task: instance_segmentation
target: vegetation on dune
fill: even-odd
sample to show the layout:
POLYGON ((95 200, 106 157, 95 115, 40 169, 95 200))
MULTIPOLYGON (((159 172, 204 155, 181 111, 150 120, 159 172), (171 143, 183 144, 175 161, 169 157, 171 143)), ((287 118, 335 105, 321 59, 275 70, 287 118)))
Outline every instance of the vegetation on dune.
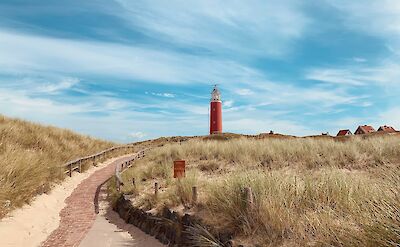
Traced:
POLYGON ((197 186, 200 194, 198 205, 190 210, 195 211, 207 223, 222 231, 233 232, 238 240, 268 246, 399 246, 400 239, 400 138, 396 136, 377 136, 369 138, 354 137, 341 141, 330 139, 297 138, 260 140, 245 138, 223 141, 195 139, 180 144, 172 144, 150 150, 145 158, 135 163, 134 167, 123 173, 123 177, 126 181, 122 192, 137 194, 133 203, 146 209, 159 209, 165 205, 178 208, 183 205, 187 208, 191 207, 191 187, 197 186), (185 159, 187 163, 187 177, 178 181, 172 178, 172 162, 177 159, 185 159), (251 187, 254 197, 254 205, 249 209, 243 197, 244 187, 251 187), (161 186, 158 196, 154 196, 154 184, 156 180, 161 186), (131 182, 132 178, 136 181, 134 188, 131 182))
POLYGON ((47 127, 20 120, 7 118, 0 115, 0 218, 4 217, 8 212, 29 202, 35 195, 46 192, 50 189, 52 184, 64 178, 60 165, 77 158, 98 152, 112 146, 112 143, 91 138, 87 136, 79 135, 67 130, 53 127, 47 127))

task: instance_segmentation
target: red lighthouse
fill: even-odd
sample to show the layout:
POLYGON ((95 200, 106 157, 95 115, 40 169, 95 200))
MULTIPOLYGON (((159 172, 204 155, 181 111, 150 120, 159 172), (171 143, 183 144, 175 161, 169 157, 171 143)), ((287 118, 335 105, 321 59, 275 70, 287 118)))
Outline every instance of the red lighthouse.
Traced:
POLYGON ((222 133, 222 107, 221 96, 219 91, 216 85, 215 85, 213 90, 211 94, 210 107, 210 134, 215 134, 222 133))

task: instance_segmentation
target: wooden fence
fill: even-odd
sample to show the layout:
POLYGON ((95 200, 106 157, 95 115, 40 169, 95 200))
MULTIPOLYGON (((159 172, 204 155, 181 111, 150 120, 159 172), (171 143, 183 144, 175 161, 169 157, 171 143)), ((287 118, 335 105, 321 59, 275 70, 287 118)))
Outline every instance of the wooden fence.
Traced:
POLYGON ((138 152, 134 156, 127 160, 126 160, 120 164, 117 164, 115 171, 116 183, 116 187, 118 191, 120 190, 120 186, 124 184, 123 183, 121 176, 121 173, 125 171, 126 169, 131 167, 132 166, 132 162, 134 162, 134 161, 142 158, 145 157, 145 150, 147 149, 144 149, 138 152))
POLYGON ((125 153, 132 152, 135 146, 136 145, 122 145, 124 146, 120 146, 112 147, 110 148, 95 154, 77 159, 69 162, 61 166, 63 170, 64 174, 68 174, 71 178, 72 172, 75 171, 82 172, 82 166, 84 162, 91 161, 92 165, 96 167, 96 162, 97 162, 102 159, 104 160, 111 157, 112 154, 118 151, 125 151, 125 153))

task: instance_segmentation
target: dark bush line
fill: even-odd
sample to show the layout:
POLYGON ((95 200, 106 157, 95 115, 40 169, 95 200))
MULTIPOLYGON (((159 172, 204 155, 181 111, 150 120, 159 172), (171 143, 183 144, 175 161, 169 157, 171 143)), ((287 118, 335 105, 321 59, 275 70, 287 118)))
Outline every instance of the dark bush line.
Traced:
POLYGON ((132 206, 131 202, 122 195, 117 201, 113 208, 126 223, 132 224, 148 234, 154 237, 164 244, 171 246, 198 246, 205 241, 215 244, 214 246, 228 247, 232 246, 233 233, 218 233, 209 227, 204 225, 199 218, 188 214, 182 216, 177 213, 165 207, 159 215, 154 215, 136 207, 132 206))

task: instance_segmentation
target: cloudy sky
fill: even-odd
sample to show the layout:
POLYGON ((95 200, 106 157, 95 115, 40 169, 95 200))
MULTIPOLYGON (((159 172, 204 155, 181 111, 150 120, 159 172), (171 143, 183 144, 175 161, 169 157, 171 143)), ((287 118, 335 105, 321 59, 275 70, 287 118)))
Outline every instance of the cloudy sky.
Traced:
POLYGON ((334 135, 341 128, 355 129, 358 124, 371 124, 377 127, 382 124, 391 124, 400 129, 400 0, 314 0, 310 1, 278 0, 221 1, 217 0, 188 1, 160 0, 155 1, 103 0, 34 1, 2 0, 0 4, 0 114, 72 129, 81 133, 120 142, 127 142, 164 136, 183 135, 200 135, 208 133, 208 104, 213 84, 218 84, 222 93, 223 105, 223 131, 254 134, 271 130, 282 133, 300 135, 318 134, 328 131, 334 135))

